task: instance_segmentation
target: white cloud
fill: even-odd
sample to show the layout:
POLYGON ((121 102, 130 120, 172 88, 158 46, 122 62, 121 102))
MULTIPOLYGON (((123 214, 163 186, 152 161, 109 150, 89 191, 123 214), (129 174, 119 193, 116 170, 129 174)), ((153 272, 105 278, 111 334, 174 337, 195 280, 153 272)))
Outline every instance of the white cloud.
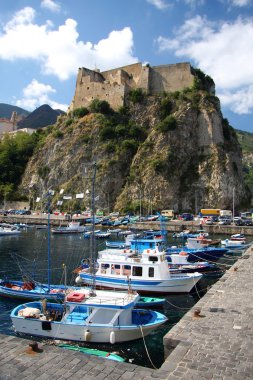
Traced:
POLYGON ((237 91, 231 92, 233 91, 224 91, 219 93, 219 97, 223 105, 224 105, 230 108, 234 113, 241 114, 250 114, 253 110, 253 85, 249 85, 242 88, 237 91))
POLYGON ((252 3, 252 0, 231 0, 231 5, 234 6, 241 7, 249 5, 252 3))
POLYGON ((42 0, 41 5, 42 8, 48 9, 53 12, 59 12, 61 8, 59 4, 52 0, 42 0))
POLYGON ((185 2, 185 4, 189 5, 193 8, 196 8, 198 6, 202 6, 205 2, 205 0, 184 0, 185 2))
POLYGON ((49 95, 56 93, 56 90, 49 85, 44 84, 39 82, 34 78, 23 90, 23 98, 16 101, 16 105, 25 109, 33 111, 37 107, 46 104, 50 105, 54 109, 60 109, 66 111, 69 105, 58 103, 50 99, 49 95))
POLYGON ((167 1, 161 0, 147 0, 147 2, 154 6, 158 9, 160 10, 164 10, 164 9, 168 8, 169 4, 167 3, 165 2, 167 1))
POLYGON ((222 100, 231 106, 231 110, 237 113, 245 113, 253 111, 253 99, 251 95, 253 91, 253 20, 239 18, 233 22, 220 24, 211 23, 200 15, 186 21, 184 25, 176 32, 176 37, 172 39, 160 36, 157 41, 159 46, 160 51, 173 50, 178 57, 185 57, 189 59, 195 67, 198 67, 213 78, 215 82, 217 90, 217 95, 223 94, 222 100), (226 102, 228 91, 238 103, 236 107, 227 101, 226 102))
POLYGON ((38 25, 34 22, 36 14, 33 8, 27 7, 16 13, 10 22, 6 24, 3 30, 4 34, 0 32, 0 59, 4 60, 27 59, 32 59, 38 61, 41 65, 41 69, 44 74, 51 74, 56 76, 62 80, 68 79, 71 75, 76 75, 78 68, 84 66, 92 69, 96 66, 102 70, 134 63, 139 60, 133 56, 133 34, 130 28, 126 27, 118 31, 113 31, 104 39, 95 44, 88 42, 78 41, 77 21, 71 19, 67 19, 64 24, 54 30, 52 24, 48 22, 42 25, 38 25))

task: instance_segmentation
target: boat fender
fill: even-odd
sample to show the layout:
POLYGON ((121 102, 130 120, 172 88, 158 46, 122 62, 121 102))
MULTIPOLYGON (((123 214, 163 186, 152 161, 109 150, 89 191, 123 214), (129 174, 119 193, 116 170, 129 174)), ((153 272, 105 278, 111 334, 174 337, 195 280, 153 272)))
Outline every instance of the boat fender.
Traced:
POLYGON ((187 252, 182 251, 178 254, 181 256, 187 256, 187 252))
POLYGON ((115 332, 113 331, 111 331, 110 336, 110 343, 113 344, 115 343, 115 332))
POLYGON ((89 330, 85 330, 84 335, 84 340, 87 342, 91 340, 91 332, 89 330))
POLYGON ((82 283, 83 281, 80 275, 76 277, 75 282, 78 284, 82 283))

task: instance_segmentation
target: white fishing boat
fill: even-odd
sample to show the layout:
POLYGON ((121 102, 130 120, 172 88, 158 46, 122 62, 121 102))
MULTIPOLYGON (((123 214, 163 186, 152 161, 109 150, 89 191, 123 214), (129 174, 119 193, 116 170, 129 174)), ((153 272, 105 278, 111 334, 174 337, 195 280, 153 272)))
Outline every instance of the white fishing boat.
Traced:
POLYGON ((20 228, 16 226, 9 224, 5 223, 1 223, 3 224, 0 224, 0 236, 19 235, 21 233, 20 228))
POLYGON ((53 234, 69 234, 78 233, 82 233, 86 231, 86 229, 85 227, 80 225, 80 222, 75 221, 71 221, 67 226, 60 226, 56 228, 53 228, 52 231, 53 234))
MULTIPOLYGON (((129 252, 132 250, 125 250, 124 254, 113 253, 113 249, 109 252, 105 251, 100 252, 97 261, 98 268, 96 271, 96 288, 128 289, 130 283, 132 289, 140 293, 180 293, 189 292, 203 276, 199 272, 182 274, 180 273, 174 274, 170 272, 167 260, 164 252, 160 252, 157 248, 153 249, 146 249, 139 255, 129 252)), ((80 270, 75 282, 88 284, 92 282, 92 277, 87 269, 80 270)))
POLYGON ((103 343, 112 343, 110 344, 135 340, 147 335, 162 324, 166 322, 167 318, 162 314, 157 311, 133 308, 141 296, 131 292, 122 292, 98 291, 90 296, 89 289, 83 289, 77 292, 71 293, 67 296, 65 304, 43 302, 32 302, 17 306, 11 313, 11 317, 14 328, 17 333, 20 333, 47 338, 59 339, 82 342, 103 343))
POLYGON ((250 246, 250 244, 246 244, 246 241, 244 240, 240 241, 236 240, 226 239, 221 241, 221 245, 229 249, 236 250, 243 250, 250 246))

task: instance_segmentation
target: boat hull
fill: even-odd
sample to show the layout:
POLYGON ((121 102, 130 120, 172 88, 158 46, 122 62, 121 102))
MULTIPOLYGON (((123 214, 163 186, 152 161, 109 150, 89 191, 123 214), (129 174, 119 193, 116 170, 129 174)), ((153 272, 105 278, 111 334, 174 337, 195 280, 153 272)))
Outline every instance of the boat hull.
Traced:
MULTIPOLYGON (((64 316, 57 320, 45 320, 44 314, 40 314, 41 306, 41 302, 35 302, 17 306, 11 313, 11 317, 15 332, 23 334, 37 336, 47 338, 65 340, 79 342, 102 343, 112 343, 110 344, 135 340, 147 335, 152 331, 167 321, 167 318, 160 312, 141 309, 135 309, 130 312, 129 324, 118 324, 120 318, 116 319, 117 315, 117 309, 115 312, 115 319, 111 320, 107 325, 102 318, 99 324, 87 319, 87 314, 83 313, 77 315, 72 318, 70 313, 66 319, 64 316), (28 309, 27 306, 39 315, 32 314, 28 317, 21 313, 28 309)), ((64 306, 58 304, 57 310, 64 314, 64 306)), ((49 305, 56 307, 54 303, 49 305)), ((106 308, 104 312, 106 316, 106 308)))
MULTIPOLYGON (((65 287, 60 285, 51 285, 50 290, 48 290, 48 286, 45 284, 35 286, 33 290, 23 289, 24 282, 20 281, 13 281, 7 282, 9 281, 0 280, 0 296, 14 299, 18 299, 26 301, 39 300, 43 299, 55 301, 62 301, 65 296, 65 287), (12 287, 7 287, 6 284, 12 284, 12 287)), ((67 287, 72 291, 80 288, 77 287, 67 287)))
POLYGON ((182 251, 186 252, 188 256, 188 261, 192 262, 201 260, 208 261, 213 262, 211 261, 216 261, 222 257, 229 250, 226 248, 214 248, 192 249, 187 249, 187 247, 182 247, 184 248, 168 248, 166 257, 169 262, 170 260, 170 253, 179 253, 182 251))
MULTIPOLYGON (((172 274, 171 277, 166 280, 137 280, 130 277, 129 279, 125 276, 121 276, 121 278, 111 277, 105 277, 98 275, 96 277, 96 288, 107 289, 128 290, 129 286, 140 294, 153 293, 159 293, 163 294, 172 293, 189 293, 196 284, 200 279, 202 275, 198 273, 190 275, 183 275, 177 274, 174 278, 172 274)), ((90 284, 93 278, 87 273, 83 273, 79 275, 81 279, 85 284, 90 284)))

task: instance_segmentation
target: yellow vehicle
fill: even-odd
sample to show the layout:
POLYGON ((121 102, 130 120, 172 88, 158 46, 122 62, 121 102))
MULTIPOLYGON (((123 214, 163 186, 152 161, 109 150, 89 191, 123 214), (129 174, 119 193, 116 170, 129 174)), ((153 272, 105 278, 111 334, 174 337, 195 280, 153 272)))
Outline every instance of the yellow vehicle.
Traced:
POLYGON ((201 209, 201 211, 200 212, 203 217, 214 216, 218 216, 216 217, 220 216, 220 211, 222 210, 218 209, 201 209))

